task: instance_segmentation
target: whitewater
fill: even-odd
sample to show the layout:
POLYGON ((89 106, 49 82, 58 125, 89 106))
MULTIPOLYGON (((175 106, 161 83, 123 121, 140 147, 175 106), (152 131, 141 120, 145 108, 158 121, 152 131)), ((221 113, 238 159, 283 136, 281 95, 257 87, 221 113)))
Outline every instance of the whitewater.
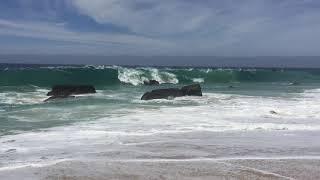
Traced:
POLYGON ((299 158, 320 159, 320 154, 320 84, 320 69, 256 69, 234 68, 225 69, 217 68, 128 67, 112 66, 57 66, 35 65, 0 65, 0 171, 27 166, 43 166, 53 163, 68 160, 113 160, 130 162, 142 160, 150 162, 172 160, 196 160, 274 158, 299 158), (184 97, 167 100, 157 100, 145 101, 139 100, 144 92, 159 88, 179 87, 199 82, 203 90, 203 97, 184 97), (97 88, 97 93, 92 95, 82 95, 75 98, 46 102, 42 102, 47 98, 46 94, 55 84, 91 84, 97 88), (158 80, 159 86, 143 86, 145 80, 158 80))

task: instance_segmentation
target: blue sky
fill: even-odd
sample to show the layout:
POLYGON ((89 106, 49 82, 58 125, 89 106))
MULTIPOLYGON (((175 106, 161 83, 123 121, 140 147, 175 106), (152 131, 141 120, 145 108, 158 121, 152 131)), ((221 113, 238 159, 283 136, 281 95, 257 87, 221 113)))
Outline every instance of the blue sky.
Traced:
POLYGON ((79 54, 112 55, 168 55, 179 56, 198 55, 213 56, 320 56, 320 0, 314 0, 1 0, 0 7, 0 54, 79 54))

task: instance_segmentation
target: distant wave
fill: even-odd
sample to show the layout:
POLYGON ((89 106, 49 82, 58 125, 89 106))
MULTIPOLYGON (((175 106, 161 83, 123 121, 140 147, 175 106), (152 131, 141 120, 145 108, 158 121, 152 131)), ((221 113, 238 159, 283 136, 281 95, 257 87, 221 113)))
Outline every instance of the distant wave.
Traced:
POLYGON ((283 70, 261 69, 225 69, 203 68, 166 68, 144 67, 135 67, 105 66, 88 66, 59 66, 23 68, 23 67, 11 69, 7 67, 0 68, 0 86, 9 86, 32 85, 43 87, 49 87, 55 84, 92 84, 98 86, 108 86, 124 84, 130 84, 135 86, 143 84, 144 81, 149 80, 156 80, 161 83, 184 84, 197 82, 198 83, 222 83, 245 82, 319 82, 320 78, 320 70, 283 70))

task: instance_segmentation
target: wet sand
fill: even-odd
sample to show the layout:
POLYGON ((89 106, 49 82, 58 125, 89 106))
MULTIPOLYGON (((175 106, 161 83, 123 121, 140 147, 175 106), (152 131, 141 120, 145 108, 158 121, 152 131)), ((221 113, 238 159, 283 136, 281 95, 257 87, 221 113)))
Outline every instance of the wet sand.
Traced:
POLYGON ((4 168, 0 170, 0 179, 11 180, 21 179, 28 180, 93 180, 116 179, 125 179, 129 180, 134 179, 173 179, 201 180, 206 179, 210 180, 215 179, 224 179, 229 180, 238 179, 242 180, 253 179, 269 180, 278 179, 292 179, 311 180, 320 179, 320 159, 232 159, 228 160, 206 159, 165 160, 163 159, 158 160, 127 160, 105 161, 101 160, 97 161, 90 161, 70 160, 44 166, 29 166, 17 168, 4 168))

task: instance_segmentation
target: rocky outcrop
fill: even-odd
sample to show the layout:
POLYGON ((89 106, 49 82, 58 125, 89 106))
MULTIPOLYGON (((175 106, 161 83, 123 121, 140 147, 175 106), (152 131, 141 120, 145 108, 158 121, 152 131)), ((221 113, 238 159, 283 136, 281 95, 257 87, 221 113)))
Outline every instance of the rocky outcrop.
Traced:
POLYGON ((89 94, 96 93, 96 91, 94 87, 90 85, 55 85, 57 86, 53 86, 51 91, 47 93, 47 96, 52 96, 44 101, 48 101, 57 99, 61 99, 73 97, 75 97, 71 95, 89 94))
POLYGON ((144 94, 141 98, 141 100, 145 100, 160 99, 168 99, 177 97, 188 96, 202 96, 202 92, 201 87, 199 84, 192 84, 194 85, 185 86, 180 89, 176 88, 162 89, 153 90, 144 94))
POLYGON ((51 91, 47 93, 47 96, 65 96, 74 95, 85 94, 89 94, 96 93, 96 91, 94 87, 90 85, 56 85, 58 86, 53 86, 51 91))
POLYGON ((184 94, 184 96, 202 96, 202 92, 200 84, 192 84, 194 85, 190 85, 182 87, 181 90, 184 94))
POLYGON ((171 88, 167 89, 161 89, 153 90, 150 92, 145 93, 141 98, 141 100, 145 100, 160 99, 169 99, 171 97, 179 97, 184 96, 183 92, 180 89, 176 88, 171 88))
POLYGON ((149 86, 154 85, 159 85, 160 83, 158 81, 154 80, 146 80, 145 82, 144 80, 144 85, 151 85, 149 86))

